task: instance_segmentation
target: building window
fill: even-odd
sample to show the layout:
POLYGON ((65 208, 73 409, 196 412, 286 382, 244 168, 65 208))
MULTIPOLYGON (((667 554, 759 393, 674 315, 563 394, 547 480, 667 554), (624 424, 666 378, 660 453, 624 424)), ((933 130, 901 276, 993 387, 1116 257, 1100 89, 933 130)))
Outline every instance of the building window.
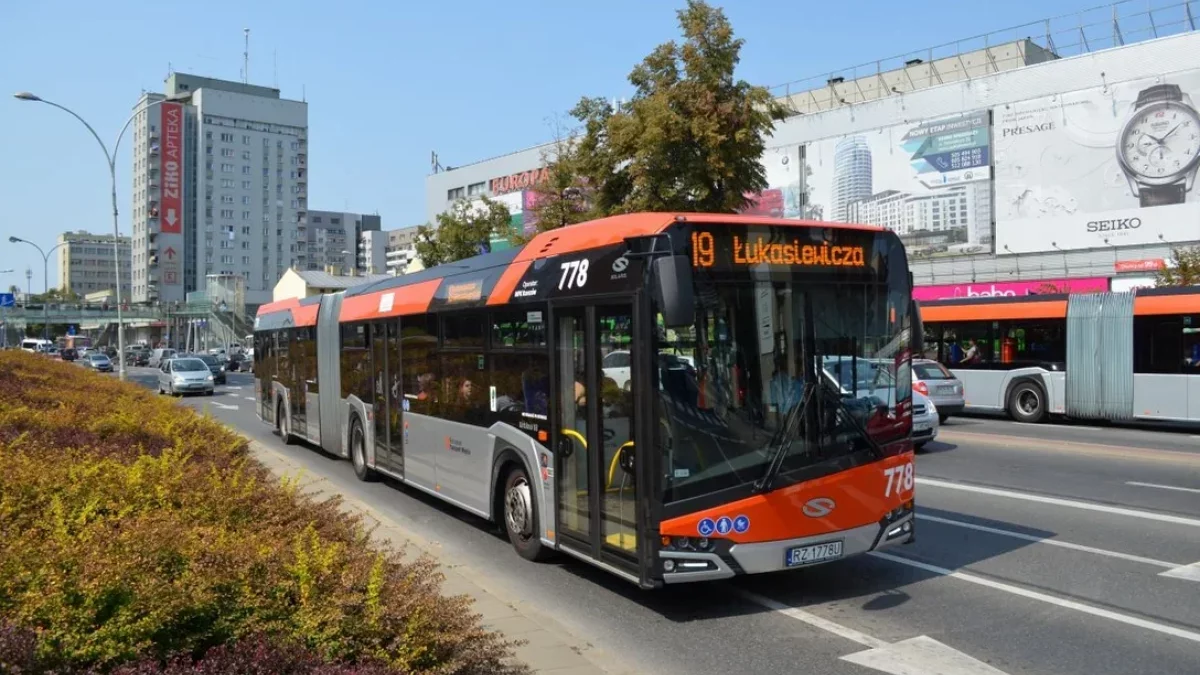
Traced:
POLYGON ((222 157, 230 158, 234 156, 234 151, 230 148, 222 148, 221 153, 222 157))
POLYGON ((232 173, 234 170, 234 165, 229 163, 221 163, 221 171, 224 173, 232 173))
POLYGON ((220 138, 221 142, 230 142, 230 143, 234 141, 234 136, 232 133, 228 133, 222 132, 220 138))
POLYGON ((241 156, 243 160, 250 161, 251 157, 250 151, 243 151, 241 156))
POLYGON ((248 135, 243 135, 242 137, 242 141, 243 145, 249 145, 251 140, 250 136, 248 135))
POLYGON ((251 189, 252 185, 251 186, 251 181, 247 180, 243 180, 245 181, 242 181, 242 189, 251 189))
POLYGON ((243 210, 242 213, 242 220, 250 220, 251 216, 251 211, 247 210, 243 210))
POLYGON ((250 198, 251 197, 243 195, 241 201, 243 205, 248 205, 252 202, 250 202, 250 198))
POLYGON ((246 165, 242 167, 242 174, 245 175, 249 175, 251 172, 251 167, 248 165, 246 165))
POLYGON ((485 182, 480 182, 478 183, 470 184, 467 189, 467 196, 473 196, 481 195, 484 193, 486 184, 485 182))
POLYGON ((456 187, 458 188, 453 188, 447 191, 447 201, 455 201, 461 199, 465 196, 464 188, 460 187, 456 187))
POLYGON ((234 217, 234 211, 231 209, 222 209, 220 212, 220 218, 231 219, 234 217))
POLYGON ((212 131, 206 131, 205 136, 206 140, 212 141, 213 135, 212 131))
POLYGON ((230 204, 234 203, 233 196, 227 194, 221 196, 221 202, 226 204, 230 204))

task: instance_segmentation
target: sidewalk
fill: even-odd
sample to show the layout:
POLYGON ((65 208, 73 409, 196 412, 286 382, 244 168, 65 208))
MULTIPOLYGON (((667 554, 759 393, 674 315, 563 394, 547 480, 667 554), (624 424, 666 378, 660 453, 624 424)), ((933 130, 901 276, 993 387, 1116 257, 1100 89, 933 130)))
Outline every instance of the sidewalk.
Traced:
POLYGON ((251 453, 277 476, 300 476, 300 490, 305 494, 318 498, 340 496, 348 510, 361 515, 366 526, 374 528, 374 536, 400 550, 407 550, 409 555, 426 555, 437 561, 445 578, 442 588, 445 595, 467 595, 475 599, 471 609, 482 616, 482 623, 485 628, 499 632, 509 639, 525 643, 514 649, 516 658, 528 665, 534 673, 550 675, 600 675, 618 673, 624 675, 630 671, 613 670, 604 666, 603 652, 571 634, 554 619, 537 611, 519 599, 504 597, 496 590, 487 588, 487 582, 466 566, 456 566, 445 561, 438 546, 405 528, 402 523, 383 515, 366 503, 340 495, 323 477, 306 473, 284 453, 256 441, 249 440, 251 453))

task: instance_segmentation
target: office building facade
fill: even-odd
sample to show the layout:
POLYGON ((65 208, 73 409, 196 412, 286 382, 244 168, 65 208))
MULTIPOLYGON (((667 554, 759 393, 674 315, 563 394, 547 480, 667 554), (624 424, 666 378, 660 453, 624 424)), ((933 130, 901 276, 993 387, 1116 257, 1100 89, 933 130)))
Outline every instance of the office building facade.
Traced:
MULTIPOLYGON (((58 288, 63 291, 69 291, 81 296, 101 291, 115 292, 114 235, 92 234, 85 231, 64 232, 58 238, 58 288)), ((131 289, 130 248, 130 237, 120 237, 116 239, 120 260, 121 296, 123 301, 129 302, 131 289)))
POLYGON ((373 250, 363 247, 365 233, 382 232, 382 217, 375 214, 361 214, 349 212, 313 210, 308 212, 307 253, 305 264, 295 267, 302 270, 324 270, 331 267, 338 269, 342 273, 349 273, 352 269, 362 273, 369 273, 368 268, 376 265, 379 273, 383 273, 383 259, 370 257, 373 250))
POLYGON ((307 103, 283 99, 276 89, 173 72, 167 79, 164 94, 146 93, 138 103, 133 135, 133 301, 138 302, 169 302, 185 300, 186 293, 204 289, 207 274, 238 275, 245 279, 247 304, 269 302, 274 285, 287 268, 307 263, 307 103), (165 97, 171 100, 147 108, 165 97))
POLYGON ((416 226, 387 231, 387 242, 385 252, 385 264, 386 272, 394 276, 404 274, 416 257, 416 250, 415 245, 419 228, 416 226))

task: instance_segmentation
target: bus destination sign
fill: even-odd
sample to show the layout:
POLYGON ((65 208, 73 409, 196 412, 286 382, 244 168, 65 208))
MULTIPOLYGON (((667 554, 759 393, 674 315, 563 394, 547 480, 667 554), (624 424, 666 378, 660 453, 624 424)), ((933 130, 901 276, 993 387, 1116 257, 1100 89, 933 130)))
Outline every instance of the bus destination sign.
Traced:
POLYGON ((812 243, 806 243, 794 238, 789 241, 767 234, 741 232, 719 237, 721 241, 711 231, 697 231, 692 234, 692 263, 694 268, 703 269, 719 268, 732 269, 762 265, 786 267, 860 268, 868 266, 866 246, 838 244, 820 241, 812 243))

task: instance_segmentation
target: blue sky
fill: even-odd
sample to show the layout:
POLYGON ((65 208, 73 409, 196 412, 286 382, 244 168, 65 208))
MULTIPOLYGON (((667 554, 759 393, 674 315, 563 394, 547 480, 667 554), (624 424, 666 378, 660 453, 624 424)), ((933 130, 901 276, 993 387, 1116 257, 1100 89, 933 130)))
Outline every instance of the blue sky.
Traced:
MULTIPOLYGON (((684 0, 610 0, 601 4, 561 0, 425 2, 206 1, 186 2, 130 0, 108 3, 68 0, 4 3, 0 18, 5 28, 0 53, 0 269, 15 268, 15 274, 0 275, 0 289, 24 281, 24 268, 34 267, 34 292, 40 292, 42 262, 31 247, 7 243, 14 233, 49 248, 62 230, 110 231, 107 171, 98 146, 77 121, 47 106, 14 100, 10 92, 27 90, 75 109, 110 143, 143 90, 161 91, 168 69, 237 80, 242 66, 242 28, 251 28, 251 83, 279 87, 284 97, 309 101, 311 207, 381 213, 386 229, 418 224, 423 216, 423 187, 432 149, 446 165, 461 165, 546 141, 581 95, 628 96, 628 71, 657 44, 677 36, 675 13, 684 0)), ((723 4, 737 34, 746 40, 739 75, 756 83, 775 85, 1094 6, 1098 0, 1067 0, 952 3, 941 0, 814 2, 810 0, 727 0, 723 4)), ((122 233, 128 234, 130 160, 126 138, 117 164, 122 233)))

